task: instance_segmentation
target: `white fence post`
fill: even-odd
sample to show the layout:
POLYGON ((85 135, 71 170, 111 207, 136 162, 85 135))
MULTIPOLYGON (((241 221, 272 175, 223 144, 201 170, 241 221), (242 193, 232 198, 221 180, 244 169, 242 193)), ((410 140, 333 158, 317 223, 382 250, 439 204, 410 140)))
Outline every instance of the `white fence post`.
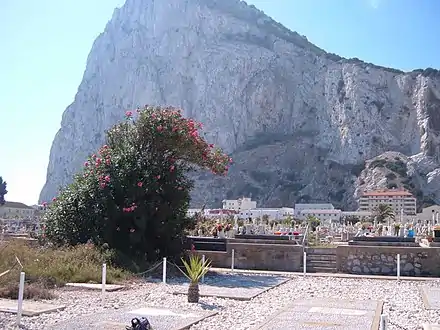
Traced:
POLYGON ((400 263, 401 265, 400 258, 400 254, 397 254, 397 280, 400 280, 400 263))
POLYGON ((306 276, 307 259, 307 254, 305 251, 303 254, 303 276, 306 276))
MULTIPOLYGON (((204 266, 205 264, 205 255, 202 255, 202 262, 204 266)), ((201 281, 202 279, 202 283, 204 283, 204 276, 203 274, 201 281)))
POLYGON ((163 278, 162 280, 163 284, 166 284, 166 279, 167 263, 167 259, 165 256, 163 259, 163 278))
POLYGON ((382 314, 380 317, 380 330, 387 330, 388 321, 388 317, 387 314, 382 314))
POLYGON ((101 297, 103 304, 105 299, 106 283, 106 265, 105 262, 102 266, 102 279, 101 296, 101 297))
POLYGON ((235 262, 235 251, 236 250, 232 249, 231 264, 231 268, 232 272, 234 270, 235 262))
POLYGON ((25 277, 25 273, 21 271, 20 275, 19 290, 18 299, 17 318, 17 326, 19 327, 21 323, 22 314, 23 308, 23 299, 24 289, 25 277))

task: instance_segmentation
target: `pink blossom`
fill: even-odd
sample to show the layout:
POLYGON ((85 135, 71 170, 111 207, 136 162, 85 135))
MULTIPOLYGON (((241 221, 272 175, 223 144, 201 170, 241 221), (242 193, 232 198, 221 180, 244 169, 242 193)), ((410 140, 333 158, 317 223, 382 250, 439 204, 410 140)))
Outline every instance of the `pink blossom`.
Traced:
POLYGON ((104 179, 106 182, 110 182, 110 176, 108 175, 106 175, 104 179))
POLYGON ((86 161, 84 164, 85 167, 88 167, 89 165, 88 161, 87 163, 86 161))
POLYGON ((157 128, 157 131, 161 132, 162 130, 163 132, 163 126, 159 125, 157 128))
POLYGON ((132 113, 133 115, 132 111, 126 111, 125 113, 126 117, 130 118, 131 116, 132 118, 132 113))
POLYGON ((52 200, 54 203, 56 200, 55 196, 52 200))
POLYGON ((156 178, 159 179, 161 178, 161 175, 157 175, 156 178))
POLYGON ((137 185, 138 187, 142 187, 143 185, 143 183, 142 182, 138 182, 137 185))
POLYGON ((175 167, 173 164, 170 168, 170 172, 173 172, 175 168, 175 167))
POLYGON ((99 184, 101 185, 100 186, 101 188, 105 188, 106 186, 107 185, 103 182, 99 184))

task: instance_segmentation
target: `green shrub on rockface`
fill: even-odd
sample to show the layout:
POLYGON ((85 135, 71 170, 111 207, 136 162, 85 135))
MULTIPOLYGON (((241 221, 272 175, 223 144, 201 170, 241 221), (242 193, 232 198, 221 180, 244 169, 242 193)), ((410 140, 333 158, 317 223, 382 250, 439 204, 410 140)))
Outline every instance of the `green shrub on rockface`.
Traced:
POLYGON ((90 240, 98 246, 107 243, 109 248, 130 259, 154 261, 163 256, 170 256, 180 253, 183 231, 193 223, 186 215, 189 204, 192 181, 187 178, 188 172, 196 168, 210 169, 214 174, 226 174, 228 170, 229 157, 205 141, 199 134, 202 125, 181 116, 180 109, 147 107, 134 114, 126 111, 126 120, 110 129, 107 134, 107 143, 84 164, 84 170, 76 176, 73 183, 63 190, 57 198, 53 200, 46 214, 46 237, 49 241, 58 245, 74 245, 84 243, 90 240))

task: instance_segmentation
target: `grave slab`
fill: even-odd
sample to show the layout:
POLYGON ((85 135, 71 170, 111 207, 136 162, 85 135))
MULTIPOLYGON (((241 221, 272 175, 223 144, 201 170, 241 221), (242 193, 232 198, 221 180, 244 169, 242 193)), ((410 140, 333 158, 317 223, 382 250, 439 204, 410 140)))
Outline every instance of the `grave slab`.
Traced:
MULTIPOLYGON (((212 297, 225 298, 239 300, 250 300, 263 293, 290 280, 289 278, 278 276, 262 276, 256 275, 252 276, 248 276, 240 274, 235 275, 226 275, 220 276, 218 281, 208 284, 199 284, 200 291, 200 295, 206 297, 212 297)), ((190 284, 183 284, 173 294, 187 294, 188 286, 190 284)))
MULTIPOLYGON (((66 283, 65 286, 68 287, 81 288, 89 290, 94 290, 101 291, 102 289, 102 284, 84 283, 66 283)), ((106 284, 105 288, 107 292, 111 292, 120 290, 124 288, 124 286, 120 285, 110 284, 106 284)))
POLYGON ((419 289, 425 308, 429 310, 440 310, 440 288, 435 288, 423 286, 420 286, 419 289))
POLYGON ((350 300, 319 298, 305 299, 294 301, 290 306, 275 313, 267 319, 264 323, 253 330, 297 330, 304 329, 337 330, 377 330, 379 326, 381 311, 382 313, 383 302, 370 300, 366 301, 350 300))
POLYGON ((155 307, 146 307, 133 310, 128 309, 122 310, 107 310, 96 314, 84 316, 60 323, 50 328, 52 330, 58 329, 69 330, 99 329, 114 330, 125 330, 130 324, 132 319, 145 317, 148 319, 154 330, 181 330, 186 329, 208 317, 215 315, 218 311, 191 311, 180 309, 171 309, 160 307, 155 307))
MULTIPOLYGON (((23 300, 23 308, 22 315, 27 316, 36 316, 45 313, 49 313, 54 312, 65 309, 67 307, 63 305, 57 305, 39 302, 37 301, 33 301, 23 300)), ((18 306, 18 300, 0 299, 0 312, 4 312, 8 313, 17 314, 18 306)))
POLYGON ((432 324, 427 323, 423 324, 423 330, 440 330, 440 324, 432 324))

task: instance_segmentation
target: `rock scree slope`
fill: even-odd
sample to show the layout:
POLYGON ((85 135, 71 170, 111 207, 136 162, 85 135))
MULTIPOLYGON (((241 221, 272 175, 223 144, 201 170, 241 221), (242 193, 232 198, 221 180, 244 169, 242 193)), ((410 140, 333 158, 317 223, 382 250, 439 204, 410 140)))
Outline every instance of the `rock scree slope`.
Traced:
POLYGON ((367 163, 387 152, 398 152, 405 167, 407 181, 396 180, 397 187, 412 185, 421 205, 440 201, 440 73, 433 69, 404 72, 330 54, 312 44, 304 37, 287 29, 254 7, 238 0, 127 0, 123 6, 115 11, 104 31, 95 41, 88 57, 83 79, 73 102, 63 113, 61 127, 55 137, 51 149, 46 183, 41 192, 40 201, 50 200, 62 186, 70 183, 88 155, 104 143, 106 129, 122 119, 125 110, 146 104, 179 106, 183 108, 185 114, 204 123, 207 138, 231 154, 235 162, 226 178, 215 178, 205 173, 195 173, 196 186, 191 203, 195 206, 205 203, 215 207, 221 199, 251 196, 264 206, 291 205, 295 202, 329 201, 340 207, 355 208, 357 196, 364 190, 389 185, 377 173, 380 167, 367 167, 367 163))

